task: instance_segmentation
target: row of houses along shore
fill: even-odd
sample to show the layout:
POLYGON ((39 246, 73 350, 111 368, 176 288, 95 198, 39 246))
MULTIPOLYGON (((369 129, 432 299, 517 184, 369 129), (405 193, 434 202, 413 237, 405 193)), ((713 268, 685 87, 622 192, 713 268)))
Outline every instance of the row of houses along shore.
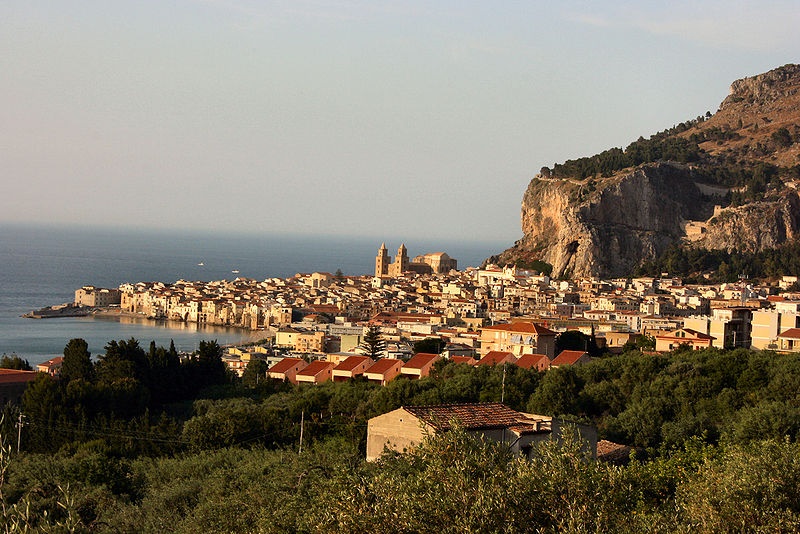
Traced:
POLYGON ((515 363, 545 369, 553 365, 588 361, 588 354, 568 355, 575 361, 556 360, 555 339, 560 332, 577 331, 593 336, 598 346, 615 353, 644 334, 655 340, 655 351, 668 351, 683 345, 696 349, 709 347, 767 349, 782 351, 800 351, 800 295, 787 291, 797 283, 797 277, 787 276, 772 285, 727 284, 715 285, 686 285, 679 278, 666 276, 658 278, 553 280, 543 274, 510 266, 456 269, 456 261, 443 253, 428 254, 409 261, 403 245, 393 262, 382 245, 377 256, 374 276, 339 276, 323 272, 301 273, 289 278, 270 278, 260 281, 247 278, 206 282, 192 281, 126 283, 115 289, 86 286, 75 291, 76 306, 118 307, 122 312, 150 318, 246 328, 264 332, 262 346, 230 349, 226 357, 229 366, 240 374, 251 359, 266 359, 271 367, 285 357, 325 361, 336 366, 359 353, 368 326, 378 326, 387 345, 380 356, 408 363, 414 341, 437 339, 442 358, 463 357, 473 362, 515 363))

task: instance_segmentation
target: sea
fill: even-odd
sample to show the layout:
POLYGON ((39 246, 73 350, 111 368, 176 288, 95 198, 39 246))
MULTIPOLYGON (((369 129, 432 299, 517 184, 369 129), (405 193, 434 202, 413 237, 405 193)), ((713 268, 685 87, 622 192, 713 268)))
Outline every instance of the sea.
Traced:
POLYGON ((257 341, 263 333, 251 330, 117 317, 85 317, 34 319, 20 317, 31 310, 74 301, 74 291, 85 285, 113 288, 127 282, 156 281, 171 283, 178 280, 209 281, 245 277, 259 280, 290 277, 298 273, 342 271, 346 276, 374 273, 374 258, 383 240, 392 255, 403 241, 411 257, 428 252, 444 251, 458 260, 459 268, 478 266, 488 257, 507 248, 510 243, 459 239, 410 239, 305 235, 282 235, 189 231, 57 226, 25 224, 0 224, 0 354, 17 355, 34 365, 61 354, 68 341, 74 337, 86 340, 93 355, 102 354, 108 341, 135 338, 145 348, 153 341, 166 348, 172 340, 179 351, 194 351, 201 340, 216 340, 220 345, 257 341))

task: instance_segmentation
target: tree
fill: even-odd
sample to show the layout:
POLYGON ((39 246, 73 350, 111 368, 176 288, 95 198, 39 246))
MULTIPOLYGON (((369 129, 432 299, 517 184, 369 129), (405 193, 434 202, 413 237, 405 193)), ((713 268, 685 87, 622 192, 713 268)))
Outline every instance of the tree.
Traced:
POLYGON ((60 375, 62 379, 67 382, 74 379, 82 379, 87 381, 91 381, 94 375, 94 369, 86 340, 79 339, 71 339, 66 346, 63 352, 64 356, 60 375))
POLYGON ((222 359, 222 355, 223 351, 215 339, 212 341, 201 341, 196 352, 198 366, 200 373, 200 383, 207 385, 225 384, 227 377, 227 369, 222 359))
POLYGON ((364 354, 374 359, 383 356, 386 346, 386 341, 383 339, 380 327, 377 325, 370 325, 367 332, 364 336, 362 343, 358 347, 364 354))
POLYGON ((18 355, 14 354, 11 355, 3 354, 0 360, 0 368, 6 369, 25 370, 29 371, 33 370, 29 362, 19 357, 18 355))
POLYGON ((793 143, 792 137, 789 131, 784 127, 777 130, 773 133, 771 137, 774 142, 780 147, 785 148, 791 146, 793 143))
POLYGON ((559 353, 564 350, 581 350, 588 351, 589 347, 589 336, 587 336, 581 332, 576 330, 568 330, 558 335, 556 342, 556 353, 559 353))
POLYGON ((249 387, 254 387, 261 382, 266 382, 266 373, 268 369, 267 361, 260 359, 251 359, 244 370, 242 377, 242 385, 249 387))
POLYGON ((440 354, 445 344, 441 338, 428 338, 418 341, 413 344, 413 353, 425 353, 440 354))

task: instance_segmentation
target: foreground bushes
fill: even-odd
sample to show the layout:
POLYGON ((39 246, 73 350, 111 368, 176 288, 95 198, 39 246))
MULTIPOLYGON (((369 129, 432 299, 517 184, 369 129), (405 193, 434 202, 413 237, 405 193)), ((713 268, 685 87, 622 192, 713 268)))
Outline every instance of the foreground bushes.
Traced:
POLYGON ((2 487, 6 528, 10 525, 9 505, 24 504, 36 512, 33 528, 62 521, 62 528, 49 531, 220 533, 247 532, 440 532, 794 532, 800 529, 800 445, 776 439, 749 445, 708 446, 696 441, 659 459, 614 466, 584 458, 576 442, 542 445, 532 462, 513 456, 499 444, 481 442, 458 430, 432 439, 406 455, 386 455, 376 463, 365 463, 357 450, 341 438, 318 443, 301 454, 293 451, 231 448, 170 459, 119 460, 100 449, 82 449, 75 455, 29 455, 13 459, 2 487), (64 526, 72 516, 72 527, 64 526))

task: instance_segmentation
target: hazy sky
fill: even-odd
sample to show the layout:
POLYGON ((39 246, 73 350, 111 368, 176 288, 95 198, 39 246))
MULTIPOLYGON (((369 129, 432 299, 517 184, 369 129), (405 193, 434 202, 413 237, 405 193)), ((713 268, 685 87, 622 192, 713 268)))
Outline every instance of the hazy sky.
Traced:
POLYGON ((718 107, 733 80, 800 60, 800 1, 579 2, 358 1, 158 0, 151 1, 3 0, 0 9, 0 220, 203 229, 216 231, 313 233, 513 241, 520 237, 520 201, 529 180, 542 166, 626 144, 718 107))

